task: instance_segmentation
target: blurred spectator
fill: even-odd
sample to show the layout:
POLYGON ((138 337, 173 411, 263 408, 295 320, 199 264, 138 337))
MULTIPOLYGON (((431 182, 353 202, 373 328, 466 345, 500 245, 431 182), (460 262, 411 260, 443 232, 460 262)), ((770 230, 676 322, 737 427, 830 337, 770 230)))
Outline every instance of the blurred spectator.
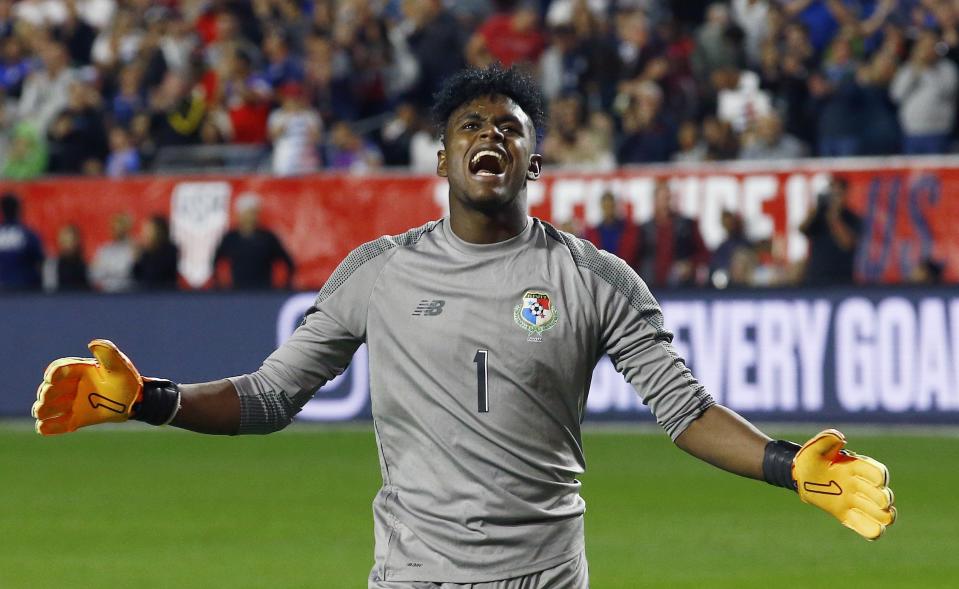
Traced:
POLYGON ((334 75, 339 69, 334 63, 336 53, 331 42, 327 37, 318 34, 314 34, 307 37, 305 41, 305 48, 304 93, 308 103, 316 108, 322 120, 332 120, 334 109, 334 99, 343 91, 339 86, 340 79, 334 84, 334 75))
POLYGON ((707 116, 702 122, 702 136, 706 146, 706 160, 713 161, 735 159, 739 152, 739 142, 729 123, 712 116, 707 116))
POLYGON ((928 257, 921 260, 913 269, 908 281, 914 284, 933 285, 938 285, 943 283, 944 263, 928 257))
POLYGON ((156 290, 161 289, 177 289, 178 275, 178 248, 170 241, 169 222, 163 217, 158 215, 150 218, 142 225, 139 249, 133 267, 133 276, 139 288, 156 290))
POLYGON ((91 87, 81 82, 77 81, 70 85, 68 102, 65 109, 56 116, 48 132, 49 156, 49 171, 62 174, 77 174, 89 168, 89 160, 101 161, 105 159, 108 149, 99 94, 91 87))
POLYGON ((129 130, 132 143, 137 149, 144 167, 155 157, 157 149, 157 145, 154 137, 151 132, 151 125, 152 117, 145 113, 140 113, 135 116, 131 122, 129 130))
POLYGON ((555 225, 557 229, 577 236, 581 236, 585 233, 582 229, 582 224, 577 218, 567 218, 566 220, 558 222, 555 225))
POLYGON ((602 196, 600 201, 602 213, 602 218, 599 224, 587 228, 585 237, 599 248, 607 251, 621 258, 633 268, 637 267, 638 240, 639 236, 637 226, 621 211, 615 195, 607 190, 602 196))
POLYGON ((760 61, 761 45, 767 39, 770 7, 768 0, 731 0, 732 21, 744 32, 744 43, 743 47, 747 62, 751 64, 756 64, 760 61))
POLYGON ((208 111, 202 122, 199 135, 200 141, 203 145, 217 145, 229 142, 232 135, 232 124, 228 114, 222 108, 216 108, 208 111))
POLYGON ((136 255, 136 247, 129 235, 132 228, 132 217, 126 213, 120 213, 113 216, 110 222, 111 240, 98 248, 90 265, 89 273, 91 281, 96 288, 104 292, 120 292, 130 290, 133 285, 133 268, 136 255))
POLYGON ((737 247, 732 250, 729 261, 727 273, 721 276, 725 278, 720 280, 717 286, 720 288, 730 287, 735 288, 742 288, 756 286, 755 281, 755 276, 758 266, 758 255, 756 251, 752 246, 747 245, 737 247))
POLYGON ((809 253, 806 264, 803 283, 809 285, 851 284, 853 280, 854 260, 862 225, 861 219, 848 206, 848 182, 843 178, 833 178, 825 192, 819 195, 815 206, 811 210, 799 228, 809 240, 809 253))
POLYGON ((613 122, 603 113, 592 113, 589 123, 584 123, 583 106, 577 95, 571 94, 554 101, 550 108, 550 126, 542 145, 542 152, 546 163, 575 168, 612 169, 615 165, 616 159, 612 151, 613 133, 613 122))
POLYGON ((272 170, 275 175, 286 176, 304 174, 316 171, 319 167, 319 162, 316 145, 321 140, 322 122, 316 113, 308 108, 303 98, 302 86, 295 84, 287 84, 280 90, 281 106, 270 114, 268 121, 269 134, 273 144, 273 153, 272 170))
POLYGON ((115 178, 137 173, 141 168, 141 162, 139 153, 133 145, 129 132, 121 127, 115 127, 110 130, 109 140, 110 150, 106 164, 106 175, 115 178))
POLYGON ((238 49, 229 61, 225 79, 221 81, 218 89, 219 99, 225 106, 230 125, 229 138, 235 144, 266 144, 268 139, 267 124, 270 112, 270 100, 272 96, 272 90, 268 81, 253 71, 251 58, 238 49))
POLYGON ((782 260, 782 256, 777 254, 774 250, 773 240, 768 238, 757 241, 752 248, 755 254, 755 260, 750 279, 750 286, 757 287, 771 287, 787 283, 789 278, 782 260))
MULTIPOLYGON (((165 15, 157 12, 157 6, 145 11, 145 30, 135 60, 142 66, 144 83, 149 87, 154 87, 162 83, 167 73, 171 70, 167 63, 163 47, 164 32, 166 28, 165 15)), ((189 76, 191 72, 185 71, 180 75, 189 76)), ((172 70, 176 73, 182 73, 177 70, 172 70)))
POLYGON ((41 288, 41 267, 44 257, 41 241, 36 233, 21 222, 21 202, 18 196, 12 193, 6 193, 0 199, 0 212, 3 216, 0 220, 0 290, 33 290, 41 288))
POLYGON ((61 25, 67 18, 69 11, 77 9, 83 15, 83 19, 93 27, 101 28, 107 24, 112 16, 115 9, 115 0, 27 0, 15 3, 13 12, 20 19, 37 27, 61 25))
POLYGON ((515 2, 501 1, 502 8, 487 18, 475 34, 495 60, 508 67, 515 63, 524 64, 533 64, 537 62, 545 47, 546 39, 539 27, 539 17, 534 8, 524 3, 514 8, 515 2))
POLYGON ((547 99, 552 99, 562 94, 576 91, 582 92, 586 89, 591 67, 588 46, 580 42, 575 29, 570 25, 563 25, 552 29, 552 43, 545 51, 540 61, 540 77, 542 90, 547 99))
POLYGON ((233 10, 242 8, 241 3, 232 3, 229 9, 212 10, 203 17, 205 23, 209 28, 205 30, 197 28, 201 38, 209 34, 212 38, 203 51, 206 61, 213 69, 220 69, 224 61, 240 52, 254 60, 258 60, 260 56, 260 50, 244 33, 240 18, 233 10))
POLYGON ((76 72, 69 67, 67 52, 63 45, 54 41, 47 41, 40 44, 39 51, 41 67, 30 74, 27 78, 19 101, 18 112, 19 117, 36 125, 43 134, 53 119, 67 104, 70 86, 76 80, 76 72))
POLYGON ((740 152, 740 159, 751 160, 764 160, 795 159, 807 156, 807 149, 799 139, 783 132, 782 123, 778 115, 773 111, 757 119, 751 140, 747 144, 740 152))
POLYGON ((743 220, 740 215, 728 210, 724 210, 721 215, 721 223, 725 233, 725 238, 716 248, 711 255, 709 266, 709 281, 715 288, 724 288, 729 285, 735 284, 737 280, 732 274, 733 261, 735 253, 741 249, 751 249, 752 245, 745 235, 743 220))
MULTIPOLYGON (((777 110, 782 114, 785 130, 810 145, 814 145, 816 140, 815 112, 810 108, 809 72, 814 66, 812 48, 805 30, 799 25, 783 25, 783 39, 769 38, 761 50, 759 72, 761 79, 761 88, 771 93, 773 102, 777 110)), ((779 12, 770 12, 770 18, 779 12)))
POLYGON ((663 93, 657 85, 650 81, 644 81, 635 85, 631 90, 631 95, 628 99, 629 103, 622 115, 623 135, 617 149, 617 158, 620 163, 664 162, 669 160, 676 147, 676 127, 670 116, 663 109, 663 93))
POLYGON ((119 9, 109 27, 103 29, 94 41, 91 52, 91 56, 93 63, 103 69, 112 68, 121 64, 131 63, 137 56, 144 38, 144 32, 137 27, 137 17, 132 9, 119 9))
POLYGON ((724 69, 737 69, 744 65, 743 41, 744 37, 742 29, 731 22, 728 4, 721 2, 713 2, 707 10, 706 22, 700 26, 695 35, 695 48, 691 60, 692 70, 697 79, 704 85, 710 80, 715 72, 724 69))
POLYGON ((588 11, 590 17, 595 18, 602 17, 609 8, 609 0, 553 0, 547 4, 549 5, 545 14, 545 21, 550 27, 569 25, 574 21, 579 10, 584 10, 588 11))
POLYGON ((2 171, 2 177, 17 180, 26 180, 38 177, 46 170, 48 155, 46 143, 36 126, 30 122, 25 121, 16 125, 12 130, 10 145, 7 150, 6 159, 2 171))
POLYGON ((619 80, 629 81, 640 77, 646 70, 650 62, 654 59, 662 56, 663 50, 661 45, 652 30, 647 16, 642 10, 634 10, 618 16, 615 20, 615 24, 618 42, 617 47, 618 60, 617 75, 619 80))
POLYGON ((840 20, 846 20, 850 17, 844 2, 833 0, 782 0, 781 3, 785 12, 787 19, 794 20, 810 33, 810 41, 816 52, 823 52, 838 30, 840 20))
POLYGON ((350 4, 348 10, 343 10, 333 30, 333 42, 339 51, 336 59, 341 67, 334 77, 334 114, 339 118, 354 120, 380 115, 387 109, 387 101, 395 96, 389 93, 394 82, 391 75, 398 56, 394 51, 394 46, 387 31, 385 19, 378 18, 377 8, 366 2, 355 2, 350 4))
MULTIPOLYGON (((9 105, 4 99, 2 93, 0 93, 0 166, 5 166, 7 160, 12 139, 15 122, 15 117, 11 115, 9 105)), ((2 173, 2 167, 0 167, 0 173, 2 173)))
POLYGON ((0 44, 0 90, 4 91, 5 97, 18 98, 21 94, 23 83, 31 71, 31 61, 28 56, 24 54, 23 45, 19 38, 12 36, 1 39, 0 44))
POLYGON ((200 130, 206 114, 206 103, 200 92, 192 89, 189 81, 178 73, 168 72, 162 83, 152 94, 150 102, 150 133, 157 147, 191 145, 200 142, 200 130))
MULTIPOLYGON (((158 20, 163 24, 163 34, 159 43, 167 68, 180 75, 186 75, 191 65, 191 57, 197 49, 198 43, 197 35, 191 23, 184 18, 180 11, 156 12, 158 20)), ((150 10, 163 9, 159 6, 154 6, 150 10)))
POLYGON ((493 11, 493 3, 489 0, 458 0, 455 2, 448 2, 449 9, 462 28, 469 30, 473 30, 489 16, 493 11))
POLYGON ((437 153, 444 148, 439 137, 439 131, 430 125, 424 122, 412 136, 410 142, 410 160, 411 170, 418 173, 431 174, 436 172, 438 160, 437 153))
POLYGON ((899 119, 903 133, 903 151, 908 154, 928 154, 948 151, 949 134, 952 130, 955 119, 957 94, 959 87, 959 76, 956 65, 938 52, 939 37, 932 31, 924 31, 915 42, 909 61, 901 66, 897 72, 891 86, 891 95, 894 101, 899 104, 899 119))
POLYGON ((667 21, 661 24, 657 30, 664 45, 664 54, 650 61, 642 74, 643 78, 656 82, 664 92, 666 107, 675 118, 682 119, 700 116, 704 110, 704 105, 699 94, 689 65, 693 47, 691 39, 675 24, 667 21))
POLYGON ((414 106, 409 103, 403 103, 397 106, 395 114, 381 129, 379 138, 383 153, 383 163, 387 166, 409 166, 411 161, 411 141, 419 127, 418 114, 414 106))
POLYGON ((266 62, 263 74, 266 81, 274 88, 279 88, 289 83, 302 83, 304 78, 304 70, 302 60, 290 51, 289 42, 280 30, 272 29, 264 38, 262 46, 266 62))
POLYGON ((857 72, 857 80, 862 98, 862 119, 869 122, 859 127, 860 155, 886 155, 898 153, 901 142, 899 125, 896 114, 896 109, 889 96, 889 85, 896 69, 896 56, 890 52, 883 50, 876 53, 870 61, 859 68, 857 72))
POLYGON ((274 263, 283 263, 286 267, 286 288, 291 288, 294 271, 294 262, 275 233, 260 225, 259 218, 261 207, 261 198, 253 193, 246 193, 238 197, 234 207, 236 218, 236 228, 226 233, 215 251, 214 264, 225 261, 229 264, 233 289, 264 289, 271 288, 274 263))
POLYGON ((0 38, 8 38, 14 34, 15 24, 15 19, 13 12, 14 0, 0 0, 0 38))
POLYGON ((821 71, 810 75, 809 80, 810 93, 813 99, 812 106, 817 115, 818 155, 826 157, 856 155, 860 152, 859 131, 864 122, 861 117, 863 102, 859 87, 856 82, 856 72, 858 65, 854 59, 851 40, 844 36, 839 36, 832 42, 821 71))
POLYGON ((87 265, 84 258, 80 230, 76 224, 69 224, 60 228, 57 238, 58 248, 58 255, 47 260, 44 270, 44 288, 49 291, 66 291, 89 290, 89 285, 87 274, 87 265))
POLYGON ((90 1, 64 0, 64 5, 66 12, 63 22, 54 28, 54 36, 65 44, 71 61, 80 64, 90 63, 91 53, 97 34, 97 26, 105 26, 114 13, 113 0, 100 0, 90 1), (92 22, 100 22, 100 25, 93 25, 92 22), (95 13, 100 7, 100 14, 95 13))
POLYGON ((713 73, 713 83, 717 91, 717 114, 720 119, 729 123, 735 132, 741 133, 755 124, 757 118, 768 114, 772 111, 771 101, 768 93, 761 89, 759 76, 753 72, 729 67, 725 67, 713 73))
POLYGON ((680 162, 701 162, 706 160, 708 154, 707 145, 701 140, 698 124, 693 120, 687 120, 681 123, 677 133, 678 151, 672 155, 673 161, 680 162))
POLYGON ((640 226, 639 247, 637 254, 640 275, 650 284, 656 286, 687 286, 702 283, 702 275, 707 271, 709 253, 703 241, 696 221, 680 214, 674 209, 672 193, 666 180, 657 180, 654 192, 654 213, 653 218, 640 226))
POLYGON ((328 149, 328 166, 332 169, 347 170, 354 173, 368 172, 382 166, 382 155, 376 146, 356 132, 350 124, 344 121, 340 121, 334 125, 331 131, 328 149))
POLYGON ((451 11, 443 7, 441 0, 403 0, 402 5, 409 30, 406 41, 418 66, 416 80, 410 90, 410 99, 416 104, 422 107, 429 106, 444 80, 466 65, 463 56, 463 50, 466 44, 466 35, 451 11))
POLYGON ((137 64, 130 64, 121 69, 118 78, 118 87, 108 107, 113 124, 124 126, 129 125, 137 114, 145 109, 146 103, 141 87, 143 77, 141 67, 137 64))

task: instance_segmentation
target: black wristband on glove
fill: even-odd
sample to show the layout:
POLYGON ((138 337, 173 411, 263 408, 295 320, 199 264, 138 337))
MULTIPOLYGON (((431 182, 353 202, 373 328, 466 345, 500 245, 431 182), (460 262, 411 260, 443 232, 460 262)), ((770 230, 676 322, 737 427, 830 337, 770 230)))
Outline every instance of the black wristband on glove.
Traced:
POLYGON ((796 486, 792 476, 792 462, 801 447, 795 443, 783 440, 774 440, 768 442, 765 447, 763 463, 763 475, 766 482, 772 485, 786 488, 796 491, 796 486))
POLYGON ((173 419, 180 406, 180 392, 177 384, 167 380, 144 380, 142 400, 134 405, 132 419, 138 420, 154 425, 165 425, 173 419))

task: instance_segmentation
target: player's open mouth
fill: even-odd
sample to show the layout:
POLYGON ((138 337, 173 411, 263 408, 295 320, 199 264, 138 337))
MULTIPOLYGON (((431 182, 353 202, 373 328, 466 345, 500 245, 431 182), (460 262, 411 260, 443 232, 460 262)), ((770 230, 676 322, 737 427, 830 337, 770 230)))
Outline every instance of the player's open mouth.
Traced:
POLYGON ((506 158, 503 154, 493 150, 485 149, 479 151, 471 157, 469 164, 469 169, 472 174, 476 176, 483 176, 492 177, 499 176, 505 173, 507 163, 506 158))

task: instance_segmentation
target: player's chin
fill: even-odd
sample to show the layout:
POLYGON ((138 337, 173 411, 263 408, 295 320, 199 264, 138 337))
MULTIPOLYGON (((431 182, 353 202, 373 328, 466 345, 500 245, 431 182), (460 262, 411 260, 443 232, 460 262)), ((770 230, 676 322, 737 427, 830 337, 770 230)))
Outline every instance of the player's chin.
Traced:
POLYGON ((483 209, 490 207, 495 208, 512 200, 515 191, 511 190, 510 186, 504 182, 468 182, 464 193, 465 199, 470 206, 474 208, 483 209))
POLYGON ((488 213, 498 211, 514 200, 515 196, 504 188, 499 190, 488 189, 486 190, 472 190, 466 194, 466 205, 475 210, 488 213))
POLYGON ((492 203, 497 201, 503 203, 513 200, 523 187, 522 178, 518 180, 507 174, 503 174, 484 176, 471 174, 467 179, 467 188, 466 193, 471 201, 478 203, 492 203))

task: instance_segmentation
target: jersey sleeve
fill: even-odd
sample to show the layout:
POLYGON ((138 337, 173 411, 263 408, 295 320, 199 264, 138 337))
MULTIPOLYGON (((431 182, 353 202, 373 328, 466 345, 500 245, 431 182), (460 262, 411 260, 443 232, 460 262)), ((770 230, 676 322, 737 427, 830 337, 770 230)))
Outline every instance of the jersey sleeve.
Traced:
POLYGON ((617 369, 635 389, 645 404, 649 406, 657 421, 674 441, 697 418, 715 402, 671 346, 672 334, 664 328, 662 310, 645 283, 623 260, 607 252, 598 250, 587 242, 579 242, 580 252, 574 254, 580 267, 586 269, 585 277, 593 293, 603 348, 617 369))
POLYGON ((370 244, 366 244, 349 255, 331 276, 308 311, 303 321, 290 338, 267 358, 256 372, 230 379, 239 394, 241 413, 239 434, 270 433, 286 426, 321 386, 345 370, 356 350, 366 337, 366 321, 370 295, 378 276, 394 250, 380 248, 370 251, 370 244))

